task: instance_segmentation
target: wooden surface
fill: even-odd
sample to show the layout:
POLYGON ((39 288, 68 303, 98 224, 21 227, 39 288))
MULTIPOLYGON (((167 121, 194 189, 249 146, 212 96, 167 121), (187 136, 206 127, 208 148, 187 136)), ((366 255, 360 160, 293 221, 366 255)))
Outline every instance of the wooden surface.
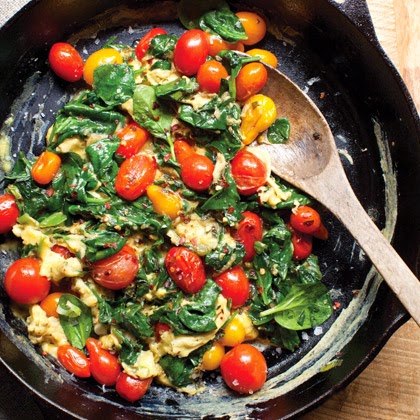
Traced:
MULTIPOLYGON (((361 375, 346 388, 335 395, 318 408, 301 418, 301 420, 328 420, 332 419, 343 420, 420 420, 420 330, 412 319, 395 333, 376 358, 361 375)), ((387 53, 399 70, 416 103, 418 109, 420 109, 420 0, 367 0, 379 40, 387 53)))

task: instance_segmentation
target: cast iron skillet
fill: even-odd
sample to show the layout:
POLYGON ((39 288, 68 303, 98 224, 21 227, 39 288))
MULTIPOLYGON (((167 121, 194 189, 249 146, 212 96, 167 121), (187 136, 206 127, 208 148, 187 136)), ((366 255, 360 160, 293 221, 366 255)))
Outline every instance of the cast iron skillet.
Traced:
MULTIPOLYGON (((262 0, 257 2, 247 1, 231 5, 244 9, 256 8, 266 17, 272 32, 282 36, 281 41, 270 35, 260 46, 275 52, 280 59, 280 69, 303 88, 318 105, 330 124, 339 148, 343 151, 343 163, 352 185, 362 203, 380 227, 385 227, 388 235, 392 235, 395 248, 413 270, 417 270, 419 248, 418 213, 416 209, 420 179, 420 124, 413 103, 397 72, 377 43, 365 0, 348 0, 340 6, 331 0, 262 0)), ((5 365, 36 394, 60 411, 81 418, 98 419, 104 416, 110 419, 151 418, 241 418, 266 419, 291 418, 311 408, 348 383, 370 362, 391 335, 408 317, 390 290, 372 273, 371 266, 342 226, 325 210, 324 216, 332 238, 325 244, 319 244, 317 250, 327 286, 334 290, 334 297, 341 305, 322 329, 305 336, 300 349, 294 353, 265 352, 269 363, 269 380, 264 390, 251 397, 239 397, 230 392, 212 375, 206 378, 208 391, 192 398, 155 385, 138 404, 123 403, 113 390, 104 391, 93 382, 76 380, 51 361, 39 355, 26 341, 22 324, 11 315, 4 291, 0 289, 0 355, 5 365), (341 360, 341 365, 325 372, 315 373, 332 359, 341 360)), ((181 27, 174 20, 176 7, 171 1, 71 0, 58 2, 54 0, 33 0, 0 30, 0 120, 4 122, 11 111, 14 117, 3 126, 3 131, 13 139, 12 154, 20 150, 38 155, 43 148, 45 131, 52 122, 54 114, 74 88, 51 75, 46 62, 48 48, 54 42, 69 39, 73 42, 80 37, 76 47, 85 54, 97 49, 111 36, 116 35, 117 40, 131 44, 157 23, 173 33, 180 33, 181 27)), ((0 253, 1 276, 16 253, 8 251, 0 253)))

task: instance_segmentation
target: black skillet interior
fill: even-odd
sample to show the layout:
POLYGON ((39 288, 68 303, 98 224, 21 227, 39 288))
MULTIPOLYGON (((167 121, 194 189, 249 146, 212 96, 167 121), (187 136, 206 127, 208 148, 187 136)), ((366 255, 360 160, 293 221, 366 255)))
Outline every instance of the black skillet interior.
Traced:
MULTIPOLYGON (((372 34, 370 20, 364 0, 347 0, 347 6, 337 6, 333 1, 321 0, 294 1, 284 0, 272 1, 265 0, 257 2, 242 2, 232 6, 247 9, 257 5, 276 32, 286 34, 284 43, 270 34, 258 47, 270 49, 279 57, 280 69, 309 94, 327 118, 340 149, 345 149, 353 160, 353 164, 343 155, 342 161, 356 194, 379 226, 383 227, 385 222, 385 188, 373 119, 378 121, 391 150, 393 165, 397 168, 399 199, 394 247, 414 270, 420 242, 415 204, 418 197, 412 188, 420 182, 420 132, 418 118, 399 76, 384 56, 372 34)), ((2 98, 0 105, 0 120, 4 121, 9 114, 13 101, 23 94, 26 98, 14 111, 14 120, 7 133, 13 138, 12 156, 20 150, 38 155, 43 148, 45 131, 52 122, 56 111, 79 86, 71 86, 52 75, 46 63, 48 48, 53 42, 74 38, 73 34, 83 31, 83 37, 76 43, 84 58, 114 35, 119 42, 132 44, 157 23, 176 35, 183 29, 173 19, 175 10, 173 2, 151 1, 77 0, 70 1, 34 0, 0 31, 0 90, 2 98), (29 78, 28 91, 22 88, 29 78)), ((75 380, 49 361, 38 357, 32 348, 15 336, 20 336, 23 330, 21 323, 13 318, 8 308, 8 301, 1 288, 0 302, 5 308, 1 316, 0 355, 13 372, 37 393, 57 407, 81 417, 96 419, 106 414, 106 418, 129 418, 141 412, 142 418, 196 418, 200 416, 228 418, 230 404, 238 398, 227 391, 224 397, 214 401, 215 407, 201 406, 201 396, 188 397, 155 386, 138 405, 131 406, 121 401, 112 390, 104 391, 92 382, 75 380), (57 371, 65 379, 59 383, 57 371)), ((243 400, 243 414, 253 418, 275 419, 291 417, 308 409, 339 387, 348 382, 367 365, 395 329, 407 318, 400 304, 386 286, 382 285, 369 316, 343 352, 343 364, 327 372, 316 375, 283 396, 255 405, 243 400)), ((371 264, 360 256, 353 240, 340 224, 325 210, 324 216, 332 239, 316 246, 327 286, 342 292, 338 299, 341 306, 324 328, 324 332, 353 298, 353 291, 361 288, 371 264)), ((294 354, 267 352, 271 377, 297 363, 322 337, 311 333, 294 354)), ((15 255, 9 252, 0 254, 1 275, 15 255)), ((206 379, 211 394, 222 386, 214 376, 206 379)))

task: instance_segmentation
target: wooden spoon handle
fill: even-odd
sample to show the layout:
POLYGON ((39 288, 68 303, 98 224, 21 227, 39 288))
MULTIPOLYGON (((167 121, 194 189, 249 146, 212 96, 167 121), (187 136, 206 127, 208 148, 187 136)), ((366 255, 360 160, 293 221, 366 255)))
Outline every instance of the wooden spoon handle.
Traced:
POLYGON ((367 214, 358 200, 350 186, 342 185, 342 189, 338 188, 329 189, 328 194, 322 194, 324 197, 316 197, 331 210, 346 227, 356 240, 375 266, 378 271, 386 282, 394 292, 418 325, 420 326, 420 282, 393 248, 367 214))

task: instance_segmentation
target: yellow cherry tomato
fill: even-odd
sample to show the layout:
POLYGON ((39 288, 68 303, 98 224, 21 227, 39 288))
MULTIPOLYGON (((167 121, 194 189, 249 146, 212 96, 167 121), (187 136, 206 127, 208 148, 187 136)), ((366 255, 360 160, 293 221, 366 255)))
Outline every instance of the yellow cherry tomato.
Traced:
POLYGON ((214 342, 211 348, 204 353, 202 361, 202 369, 208 371, 217 369, 220 365, 222 359, 225 354, 225 350, 223 345, 219 342, 214 342))
POLYGON ((275 104, 271 98, 261 94, 257 94, 247 100, 244 105, 241 116, 242 121, 240 126, 242 134, 242 140, 245 145, 248 145, 256 139, 260 133, 269 128, 276 118, 277 113, 275 104))
POLYGON ((253 45, 261 41, 264 37, 266 33, 266 25, 263 19, 257 14, 252 12, 247 12, 245 11, 236 13, 244 28, 246 34, 248 39, 240 41, 245 45, 253 45))
POLYGON ((182 201, 180 197, 175 193, 169 189, 165 189, 156 185, 152 185, 147 188, 147 195, 152 202, 153 207, 155 212, 159 214, 169 216, 172 220, 176 218, 179 214, 182 209, 182 201))
POLYGON ((123 60, 121 55, 118 51, 113 48, 105 48, 97 51, 90 55, 86 61, 84 66, 83 73, 83 78, 89 85, 93 85, 94 79, 94 71, 98 66, 106 64, 122 64, 123 60))
POLYGON ((224 335, 220 341, 223 346, 233 347, 243 342, 245 338, 246 334, 245 329, 240 320, 240 319, 235 317, 228 323, 224 330, 224 335))
POLYGON ((251 56, 258 57, 260 57, 260 60, 265 63, 273 67, 276 67, 278 63, 277 57, 274 54, 267 50, 255 48, 255 49, 248 50, 246 53, 251 56))
POLYGON ((31 170, 32 179, 39 184, 44 185, 50 183, 54 177, 57 173, 61 165, 61 160, 60 156, 52 152, 48 151, 44 151, 37 159, 31 170))

